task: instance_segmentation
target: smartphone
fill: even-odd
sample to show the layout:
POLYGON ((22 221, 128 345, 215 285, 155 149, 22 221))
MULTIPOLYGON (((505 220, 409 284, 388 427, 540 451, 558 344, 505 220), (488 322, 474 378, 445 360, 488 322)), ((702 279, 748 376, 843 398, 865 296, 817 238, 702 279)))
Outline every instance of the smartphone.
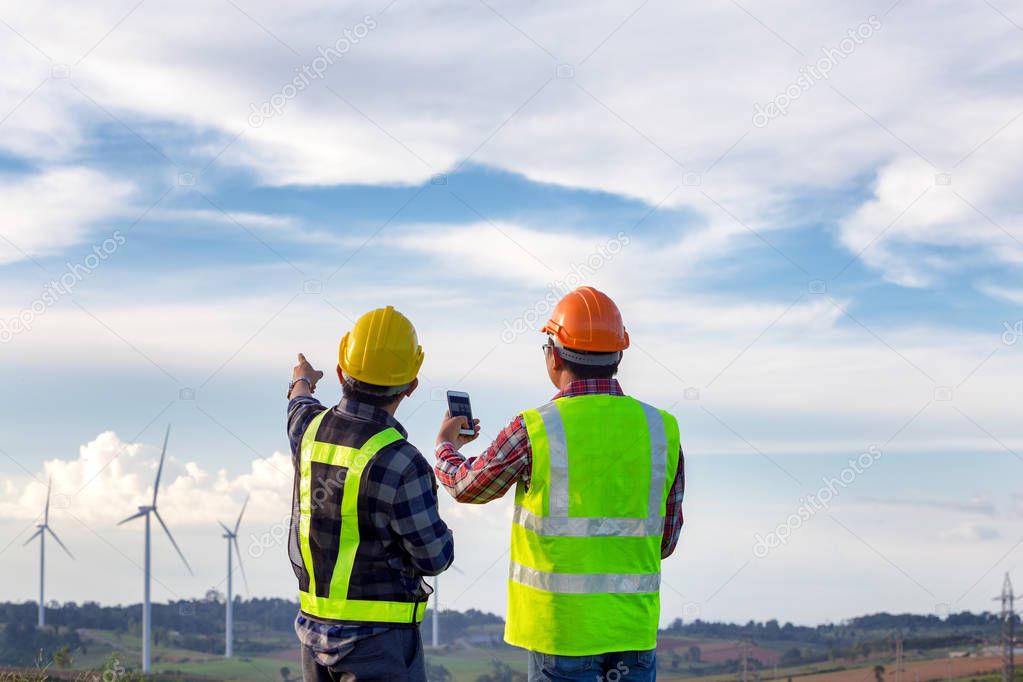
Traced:
POLYGON ((467 418, 468 428, 459 430, 461 435, 471 436, 475 433, 469 397, 467 393, 448 390, 447 395, 449 413, 451 417, 463 416, 467 418))

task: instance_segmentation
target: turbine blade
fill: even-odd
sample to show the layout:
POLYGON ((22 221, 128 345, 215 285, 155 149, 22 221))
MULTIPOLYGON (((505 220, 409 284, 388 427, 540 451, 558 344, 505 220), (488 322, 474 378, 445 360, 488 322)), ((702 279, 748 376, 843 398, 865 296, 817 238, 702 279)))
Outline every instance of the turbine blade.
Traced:
POLYGON ((245 572, 239 545, 236 537, 233 537, 228 541, 233 543, 235 548, 238 561, 239 568, 242 575, 247 595, 249 592, 249 587, 247 581, 247 577, 245 572))
POLYGON ((48 523, 48 516, 49 512, 50 502, 52 483, 52 478, 48 479, 47 492, 44 514, 44 524, 48 523))
POLYGON ((162 518, 154 508, 153 512, 172 544, 188 570, 189 570, 190 574, 195 575, 187 560, 180 549, 162 518))
POLYGON ((54 531, 47 526, 46 525, 46 529, 62 549, 73 559, 75 558, 74 556, 68 549, 55 533, 54 531))
POLYGON ((23 544, 23 546, 27 545, 38 536, 43 533, 43 529, 39 528, 36 532, 31 535, 23 544))
POLYGON ((221 522, 218 521, 218 524, 223 528, 226 533, 231 534, 232 534, 232 532, 226 525, 221 522))
POLYGON ((145 515, 148 511, 140 511, 120 521, 117 525, 122 525, 127 522, 145 515))
POLYGON ((465 575, 464 571, 463 571, 453 564, 449 566, 449 569, 454 571, 461 575, 465 575))
POLYGON ((248 503, 250 495, 247 495, 242 507, 239 515, 235 525, 233 533, 237 534, 241 521, 243 515, 248 503))
POLYGON ((170 429, 170 425, 168 424, 162 449, 160 461, 154 485, 153 506, 156 506, 157 495, 166 453, 170 429))

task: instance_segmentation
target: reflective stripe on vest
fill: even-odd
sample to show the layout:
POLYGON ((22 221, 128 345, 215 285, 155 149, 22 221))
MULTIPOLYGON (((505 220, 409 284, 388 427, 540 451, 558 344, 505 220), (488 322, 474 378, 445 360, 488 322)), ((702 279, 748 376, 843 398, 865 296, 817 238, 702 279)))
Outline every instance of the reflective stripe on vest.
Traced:
POLYGON ((659 515, 641 519, 629 518, 592 518, 548 517, 538 516, 516 504, 514 511, 513 522, 539 535, 559 537, 630 536, 659 536, 663 533, 664 519, 659 515))
POLYGON ((305 568, 310 578, 308 591, 300 591, 300 607, 304 613, 321 619, 365 623, 418 623, 424 618, 426 602, 400 602, 348 599, 349 584, 360 539, 358 517, 359 490, 363 472, 379 451, 404 438, 395 428, 386 428, 370 438, 358 449, 317 441, 316 436, 327 410, 314 417, 304 434, 300 450, 299 513, 299 545, 305 568), (311 539, 311 526, 315 511, 328 524, 335 522, 340 525, 336 557, 315 557, 311 539), (333 564, 330 576, 316 574, 316 564, 328 565, 332 559, 333 564), (336 518, 326 516, 324 510, 337 505, 339 495, 341 503, 336 518), (330 472, 330 478, 313 477, 314 463, 317 469, 330 472))
POLYGON ((599 395, 562 398, 523 415, 534 457, 529 488, 519 485, 513 519, 508 614, 505 638, 509 643, 543 653, 572 656, 654 648, 659 617, 660 545, 663 533, 665 501, 677 469, 679 442, 677 422, 666 413, 628 397, 599 395))
POLYGON ((639 594, 655 592, 659 590, 660 582, 660 574, 573 574, 545 572, 524 566, 513 561, 510 568, 510 580, 547 592, 562 594, 590 594, 594 593, 639 594))

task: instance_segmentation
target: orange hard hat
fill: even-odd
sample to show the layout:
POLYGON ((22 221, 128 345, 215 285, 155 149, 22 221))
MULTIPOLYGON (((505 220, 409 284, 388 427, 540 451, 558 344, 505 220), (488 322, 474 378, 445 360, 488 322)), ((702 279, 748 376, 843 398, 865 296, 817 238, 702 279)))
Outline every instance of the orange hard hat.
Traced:
POLYGON ((570 349, 599 353, 610 353, 624 350, 629 347, 629 335, 625 329, 619 309, 609 296, 587 285, 571 291, 555 306, 550 319, 540 331, 549 334, 561 345, 570 349))

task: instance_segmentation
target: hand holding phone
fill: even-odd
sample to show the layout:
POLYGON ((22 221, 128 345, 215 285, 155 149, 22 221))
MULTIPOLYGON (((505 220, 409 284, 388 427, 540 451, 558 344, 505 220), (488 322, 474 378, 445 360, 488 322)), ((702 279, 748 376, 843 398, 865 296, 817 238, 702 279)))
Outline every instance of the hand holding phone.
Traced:
POLYGON ((479 420, 473 418, 468 394, 457 391, 447 391, 448 412, 443 421, 438 435, 437 442, 450 442, 459 447, 474 440, 479 434, 479 420))
POLYGON ((466 419, 467 428, 460 429, 459 434, 469 436, 476 434, 473 428, 473 420, 470 402, 468 394, 463 392, 447 390, 448 411, 451 418, 464 416, 466 419))

